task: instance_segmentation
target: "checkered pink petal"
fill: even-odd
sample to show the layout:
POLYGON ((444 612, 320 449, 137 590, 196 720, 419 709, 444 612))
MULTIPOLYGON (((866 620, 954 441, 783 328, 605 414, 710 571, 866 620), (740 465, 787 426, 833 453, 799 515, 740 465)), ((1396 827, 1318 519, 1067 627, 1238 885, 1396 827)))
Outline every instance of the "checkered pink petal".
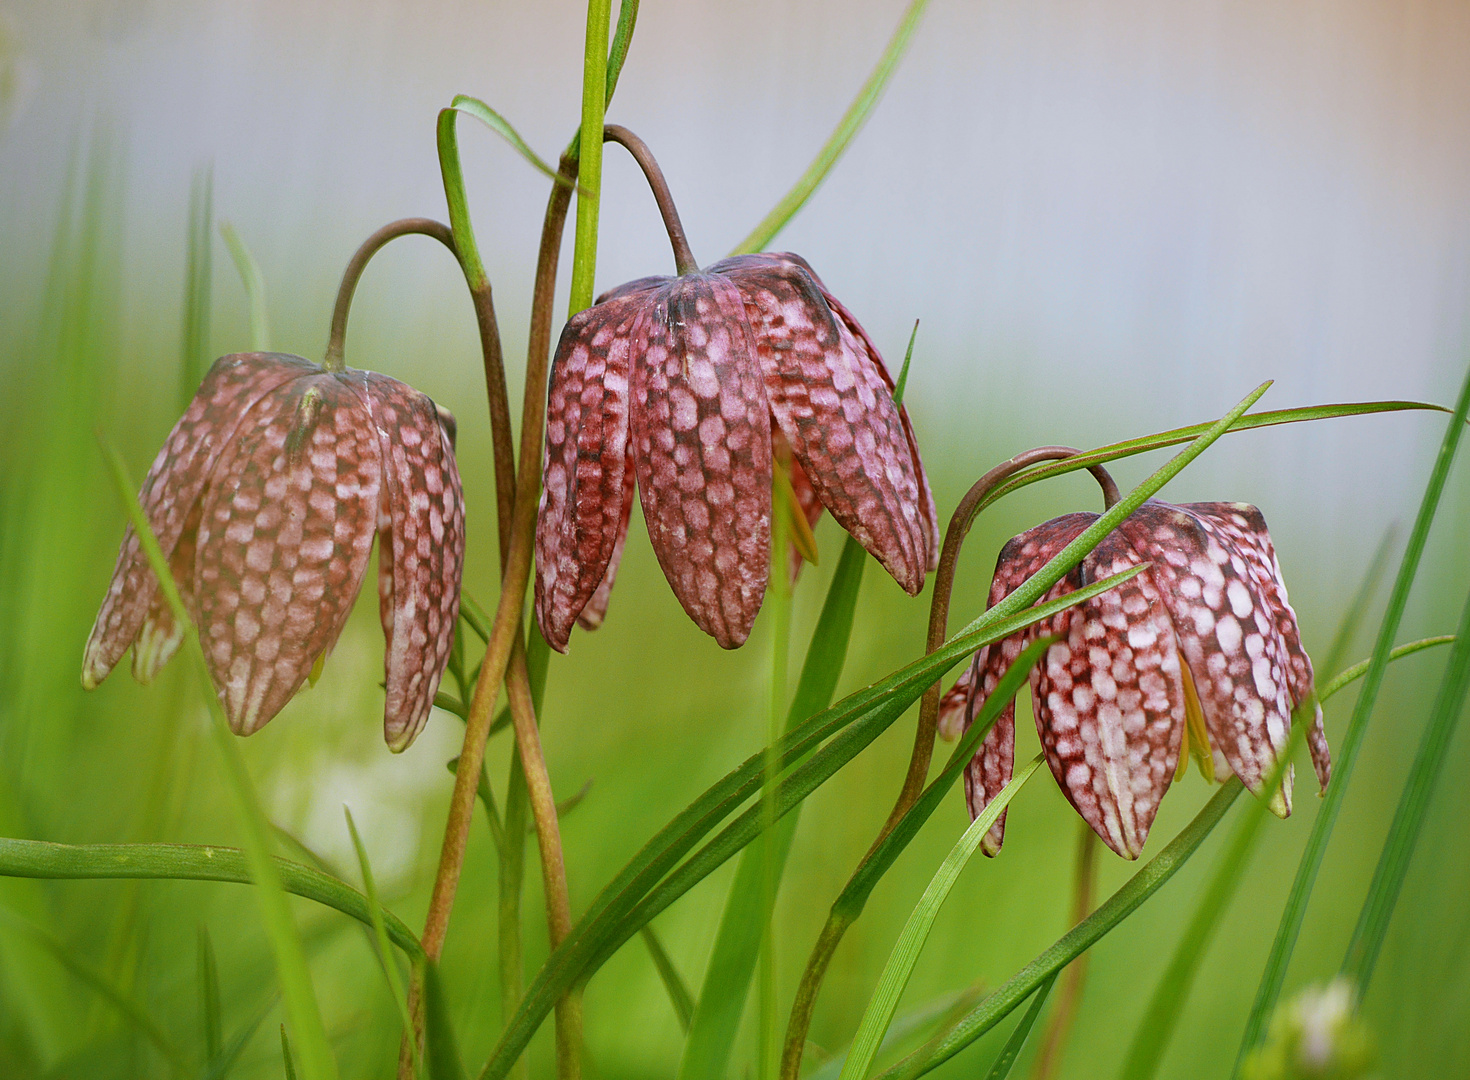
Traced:
MULTIPOLYGON (((151 466, 138 499, 163 552, 172 558, 219 456, 259 400, 273 388, 315 368, 306 361, 277 354, 248 353, 223 356, 212 365, 183 416, 176 423, 151 466)), ((127 527, 113 577, 85 648, 82 683, 89 689, 103 681, 137 636, 155 605, 158 585, 131 525, 127 527)), ((171 617, 163 614, 161 604, 149 628, 148 661, 140 665, 140 674, 151 676, 178 644, 171 617)))
POLYGON ((692 619, 726 649, 744 643, 759 608, 768 579, 772 473, 770 408, 753 358, 755 350, 738 289, 717 274, 680 277, 659 292, 640 318, 647 341, 646 354, 634 359, 631 432, 640 499, 654 551, 673 590, 692 619))
POLYGON ((624 490, 621 514, 617 528, 617 537, 603 578, 575 621, 588 632, 598 629, 605 618, 610 596, 623 555, 636 487, 635 480, 635 471, 630 460, 624 467, 624 490))
MULTIPOLYGON (((535 609, 543 635, 554 648, 565 652, 572 627, 604 581, 611 585, 608 572, 625 536, 633 478, 629 469, 629 381, 633 353, 644 351, 643 304, 636 290, 630 296, 608 300, 578 314, 565 326, 554 358, 549 392, 542 492, 536 536, 535 609)), ((605 611, 605 594, 599 605, 605 611)))
POLYGON ((424 726, 448 660, 459 607, 465 536, 462 491, 448 432, 442 426, 432 400, 400 382, 369 372, 363 398, 378 435, 384 469, 378 517, 380 614, 386 640, 384 738, 395 752, 406 748, 424 726))

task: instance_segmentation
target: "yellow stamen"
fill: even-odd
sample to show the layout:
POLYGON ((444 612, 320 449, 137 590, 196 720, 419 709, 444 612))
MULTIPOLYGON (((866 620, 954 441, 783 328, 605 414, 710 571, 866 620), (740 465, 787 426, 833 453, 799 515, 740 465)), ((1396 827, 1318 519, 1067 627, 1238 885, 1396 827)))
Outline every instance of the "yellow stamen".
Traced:
POLYGON ((804 510, 799 501, 787 470, 778 458, 774 463, 773 474, 775 478, 775 484, 782 494, 787 509, 790 526, 790 540, 802 558, 815 566, 818 562, 817 544, 804 510))
POLYGON ((308 677, 308 682, 309 686, 314 688, 321 676, 323 669, 326 655, 325 651, 316 658, 308 677))
POLYGON ((1213 756, 1209 737, 1192 674, 1182 654, 1178 654, 1184 688, 1188 750, 1197 762, 1200 771, 1208 783, 1213 783, 1215 779, 1213 756))

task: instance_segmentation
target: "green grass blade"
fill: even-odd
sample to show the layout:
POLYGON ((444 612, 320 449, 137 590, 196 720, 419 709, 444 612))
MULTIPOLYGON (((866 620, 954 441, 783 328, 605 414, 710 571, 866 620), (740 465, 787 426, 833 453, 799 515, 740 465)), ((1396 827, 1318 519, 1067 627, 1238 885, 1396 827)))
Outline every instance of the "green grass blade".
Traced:
POLYGON ((867 1075, 941 907, 958 879, 960 873, 978 848, 983 838, 1018 791, 1043 763, 1044 756, 1040 754, 1018 771, 966 830, 937 870, 901 932, 863 1016, 841 1075, 841 1080, 864 1080, 867 1075))
POLYGON ((607 103, 607 66, 609 42, 610 0, 588 0, 583 65, 578 189, 574 231, 574 246, 568 317, 590 306, 593 301, 602 177, 604 116, 607 103))
POLYGON ((686 984, 651 925, 646 925, 639 931, 669 997, 671 1004, 683 1031, 688 1034, 694 1010, 693 998, 686 984))
POLYGON ((806 170, 790 190, 734 250, 731 254, 742 254, 763 250, 806 203, 831 170, 865 123, 891 78, 928 4, 928 0, 911 0, 884 53, 833 132, 806 170))
POLYGON ((1237 1075, 1247 1055, 1262 1040, 1268 1018, 1274 1010, 1315 881, 1376 702, 1388 660, 1439 502, 1470 410, 1470 372, 1468 372, 1449 423, 1421 503, 1379 631, 1375 647, 1344 738, 1334 755, 1333 777, 1309 834, 1247 1022, 1235 1066, 1237 1075))
POLYGON ((263 273, 234 226, 229 221, 221 221, 219 228, 246 291, 251 329, 251 350, 259 352, 270 351, 270 335, 263 273))
POLYGON ((1237 777, 1226 781, 1194 818, 1171 842, 1090 915, 979 1003, 936 1047, 903 1060, 880 1075, 879 1080, 921 1075, 944 1063, 994 1027, 1022 1003, 1039 986, 1106 935, 1160 889, 1180 869, 1220 821, 1243 789, 1237 777))
POLYGON ((286 1080, 297 1080, 292 1053, 285 1025, 281 1024, 280 1031, 281 1046, 283 1061, 283 1069, 286 1080))
MULTIPOLYGON (((1387 529, 1376 550, 1357 592, 1350 602, 1340 622, 1325 659, 1320 665, 1319 671, 1341 671, 1372 598, 1377 592, 1387 571, 1389 559, 1398 529, 1396 523, 1387 529)), ((1322 688, 1319 688, 1319 700, 1323 700, 1322 688)))
POLYGON ((209 366, 210 328, 212 281, 213 203, 213 167, 206 166, 196 169, 191 186, 188 229, 188 240, 181 354, 180 409, 186 409, 209 366))
MULTIPOLYGON (((756 963, 761 931, 770 918, 759 851, 743 851, 728 895, 695 1012, 687 1036, 677 1076, 692 1079, 722 1074, 736 1035, 756 963)), ((846 541, 812 637, 789 711, 786 730, 790 732, 804 719, 828 706, 845 662, 858 593, 867 556, 860 544, 850 537, 846 541)), ((784 871, 799 816, 795 810, 775 827, 772 843, 773 874, 778 882, 784 871)))
MULTIPOLYGON (((244 851, 232 847, 154 843, 70 845, 0 836, 0 876, 58 879, 125 879, 194 880, 247 884, 252 881, 244 851)), ((276 870, 286 891, 343 913, 371 929, 372 922, 365 896, 328 873, 281 858, 274 858, 276 870)), ((421 961, 425 955, 415 935, 399 917, 385 910, 383 914, 391 941, 413 961, 421 961)))
POLYGON ((1464 707, 1470 684, 1470 596, 1466 600, 1451 653, 1440 686, 1378 863, 1342 966, 1342 973, 1355 983, 1360 1001, 1370 981, 1437 782, 1442 771, 1448 745, 1464 707))
MULTIPOLYGON (((879 1050, 880 1056, 894 1049, 905 1040, 936 1025, 940 1034, 946 1033, 950 1025, 946 1019, 956 1020, 981 996, 978 986, 959 991, 950 992, 896 1017, 890 1025, 879 1050)), ((850 1048, 850 1044, 816 1067, 804 1080, 837 1080, 850 1048)))
POLYGON ((1011 1071, 1048 997, 1058 973, 1053 973, 1038 988, 1027 1011, 1019 1022, 999 1054, 985 1080, 1005 1080, 1011 1071))
POLYGON ((449 1013, 449 1005, 437 965, 430 961, 425 962, 425 1052, 430 1080, 468 1080, 459 1051, 449 1013))
POLYGON ((215 1058, 201 1076, 201 1080, 223 1080, 230 1072, 264 1020, 275 1007, 277 1000, 273 995, 227 1044, 221 1054, 215 1058))
POLYGON ((223 1053, 223 1030, 218 967, 211 939, 207 928, 201 924, 197 936, 197 965, 199 985, 201 1022, 206 1062, 214 1063, 223 1053))
POLYGON ((406 1041, 413 1055, 415 1076, 422 1074, 422 1064, 418 1042, 413 1036, 414 1026, 408 1010, 406 989, 390 946, 386 927, 377 895, 375 882, 367 852, 348 807, 344 805, 344 814, 362 875, 376 946, 376 955, 387 982, 389 991, 398 1009, 406 1041))
MULTIPOLYGON (((1343 670, 1336 676, 1319 692, 1319 699, 1324 701, 1367 673, 1372 661, 1371 656, 1343 670)), ((1457 640, 1457 635, 1440 635, 1397 646, 1387 654, 1390 662, 1429 648, 1450 644, 1457 640)))
POLYGON ((177 1072, 184 1067, 184 1056, 142 1006, 117 987, 103 974, 73 954, 63 943, 19 914, 0 905, 0 920, 23 933, 48 953, 74 977, 105 1001, 164 1057, 177 1072))
POLYGON ((114 448, 106 448, 117 487, 141 544, 177 623, 184 627, 184 642, 210 711, 214 735, 224 760, 226 779, 245 843, 245 852, 267 936, 274 956, 286 1012, 299 1043, 305 1080, 335 1080, 337 1074, 301 943, 269 845, 270 830, 243 759, 228 726, 209 674, 198 638, 162 552, 137 499, 123 460, 114 448))
POLYGON ((537 154, 509 122, 503 116, 479 99, 463 94, 455 96, 449 108, 454 111, 473 117, 501 137, 527 162, 561 186, 577 189, 576 183, 560 175, 556 167, 548 163, 537 154))
MULTIPOLYGON (((1016 476, 999 486, 980 505, 979 512, 1020 488, 1042 480, 1143 453, 1188 442, 1210 428, 1210 424, 1196 424, 1110 444, 1058 461, 1044 464, 1016 476)), ((1450 412, 1440 405, 1408 401, 1374 401, 1368 402, 1333 404, 1263 412, 1239 417, 1230 427, 1231 433, 1293 423, 1391 412, 1420 410, 1450 412)))

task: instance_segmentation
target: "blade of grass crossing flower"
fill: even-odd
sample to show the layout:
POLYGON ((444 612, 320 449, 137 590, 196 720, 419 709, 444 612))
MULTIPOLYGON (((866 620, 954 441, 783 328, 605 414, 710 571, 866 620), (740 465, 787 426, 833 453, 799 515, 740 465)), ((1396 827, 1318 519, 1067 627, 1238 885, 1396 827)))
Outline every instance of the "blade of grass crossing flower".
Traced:
POLYGON ((1384 673, 1436 511, 1470 411, 1470 370, 1466 376, 1435 462, 1380 627, 1375 647, 1344 738, 1334 754, 1333 775, 1309 834, 1247 1022, 1234 1069, 1238 1075, 1245 1058, 1263 1038, 1267 1021, 1276 1005, 1310 896, 1376 702, 1384 673))
POLYGON ((688 1034, 694 1009, 693 997, 651 924, 640 929, 640 934, 669 997, 673 1009, 683 1031, 688 1034))
POLYGON ((180 384, 180 409, 186 409, 198 388, 210 362, 209 352, 212 279, 213 204, 212 200, 213 174, 212 165, 195 169, 191 183, 183 325, 182 330, 180 384))
POLYGON ((270 335, 263 274, 238 232, 229 221, 221 221, 219 228, 246 291, 251 331, 251 350, 259 352, 270 351, 270 335))
MULTIPOLYGON (((1202 423, 1110 444, 1021 473, 997 487, 980 505, 977 513, 1017 490, 1036 482, 1090 467, 1187 442, 1208 430, 1213 425, 1202 423)), ((1408 401, 1375 401, 1337 404, 1267 411, 1238 418, 1229 429, 1232 433, 1286 424, 1400 411, 1451 411, 1439 405, 1408 401)))
POLYGON ((197 968, 199 987, 201 1025, 206 1062, 214 1063, 223 1052, 223 1030, 218 969, 214 948, 207 928, 201 924, 198 929, 197 940, 197 968))
POLYGON ((944 1063, 990 1030, 1017 1008, 1039 985, 1101 939, 1153 895, 1185 864, 1223 817, 1243 789, 1237 778, 1231 778, 1217 791, 1185 829, 1088 917, 1059 939, 978 1004, 939 1045, 922 1056, 914 1054, 879 1075, 878 1080, 896 1080, 903 1077, 922 1075, 944 1063))
MULTIPOLYGON (((770 917, 762 888, 760 859, 751 851, 743 852, 727 899, 677 1074, 683 1080, 719 1075, 724 1071, 743 1011, 758 952, 761 929, 770 917)), ((859 542, 849 537, 846 541, 809 646, 787 718, 787 734, 809 716, 828 706, 845 662, 858 594, 867 557, 859 542)), ((773 853, 778 880, 783 871, 799 816, 795 810, 774 829, 773 853)))
POLYGON ((438 966, 431 961, 425 963, 425 1052, 430 1080, 468 1080, 459 1051, 450 1016, 449 1005, 438 966))
MULTIPOLYGON (((1267 804, 1259 798, 1248 803, 1222 859, 1203 894, 1169 964, 1155 990, 1127 1054, 1121 1076, 1137 1080, 1154 1075, 1176 1025, 1213 932, 1242 879, 1266 816, 1267 804)), ((1340 663, 1342 652, 1379 582, 1392 533, 1388 534, 1334 635, 1330 665, 1340 663)), ((1304 744, 1307 727, 1297 718, 1287 745, 1262 790, 1273 791, 1280 786, 1287 767, 1304 744)), ((1368 660, 1352 666, 1330 680, 1316 696, 1322 705, 1367 670, 1368 660)), ((1451 636, 1403 645, 1390 653, 1390 661, 1455 638, 1451 636)))
POLYGON ((826 177, 866 121, 890 80, 928 4, 928 0, 911 0, 884 53, 833 132, 806 170, 793 186, 731 254, 743 254, 763 250, 804 205, 826 177))
MULTIPOLYGON (((557 993, 597 967, 644 924, 760 834, 759 805, 750 808, 669 878, 657 884, 697 842, 759 790, 765 758, 763 750, 729 773, 661 830, 593 901, 571 933, 544 964, 480 1076, 498 1079, 519 1055, 557 993)), ((809 718, 784 738, 779 749, 783 765, 801 758, 829 737, 838 736, 783 781, 778 793, 778 815, 790 810, 874 740, 950 668, 982 645, 997 641, 1116 586, 1144 569, 1140 565, 1064 596, 961 634, 892 676, 809 718)))
MULTIPOLYGON (((411 1035, 413 1026, 407 1003, 407 992, 390 945, 376 890, 375 882, 367 852, 349 808, 344 805, 344 815, 358 860, 376 943, 376 955, 387 982, 389 991, 398 1009, 404 1032, 411 1035)), ((418 1041, 410 1037, 407 1039, 414 1061, 415 1076, 422 1073, 422 1063, 418 1041)))
POLYGON ((135 495, 125 464, 116 449, 108 445, 106 451, 118 491, 176 622, 184 628, 184 642, 211 714, 214 735, 224 761, 227 786, 231 793, 238 825, 245 839, 244 849, 268 939, 270 943, 287 1014, 298 1043, 304 1080, 335 1080, 337 1074, 299 936, 269 846, 269 828, 239 749, 231 734, 212 684, 198 639, 169 568, 135 495))
POLYGON ((939 867, 900 934, 861 1021, 839 1080, 865 1080, 876 1054, 940 909, 964 867, 979 847, 981 841, 1009 802, 1043 762, 1043 755, 1038 754, 1014 776, 971 824, 939 867))
POLYGON ((61 942, 29 920, 0 905, 0 921, 23 934, 50 955, 77 980, 89 988, 153 1046, 176 1071, 184 1067, 184 1056, 142 1006, 112 983, 104 974, 76 956, 61 942))
POLYGON ((1031 1030, 1039 1016, 1058 974, 1054 973, 1043 982, 1034 994, 1031 1004, 1015 1028, 986 1076, 986 1080, 1004 1080, 1009 1075, 1023 1048, 1031 1030))
POLYGON ((1428 721, 1398 805, 1341 969, 1343 974, 1355 982, 1360 1001, 1370 981, 1437 782, 1442 771, 1448 745, 1456 725, 1464 711, 1466 695, 1470 687, 1470 596, 1466 599, 1456 635, 1428 721))

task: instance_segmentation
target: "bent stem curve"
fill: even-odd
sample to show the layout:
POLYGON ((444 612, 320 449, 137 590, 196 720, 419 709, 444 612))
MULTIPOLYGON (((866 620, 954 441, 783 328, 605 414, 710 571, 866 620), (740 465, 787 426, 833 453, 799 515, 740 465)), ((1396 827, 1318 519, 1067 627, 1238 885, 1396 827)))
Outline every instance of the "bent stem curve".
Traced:
POLYGON ((620 125, 610 124, 604 126, 604 139, 618 144, 627 149, 641 169, 652 191, 672 247, 675 258, 677 274, 681 276, 697 272, 698 265, 693 256, 675 204, 660 166, 645 142, 630 130, 620 125))

